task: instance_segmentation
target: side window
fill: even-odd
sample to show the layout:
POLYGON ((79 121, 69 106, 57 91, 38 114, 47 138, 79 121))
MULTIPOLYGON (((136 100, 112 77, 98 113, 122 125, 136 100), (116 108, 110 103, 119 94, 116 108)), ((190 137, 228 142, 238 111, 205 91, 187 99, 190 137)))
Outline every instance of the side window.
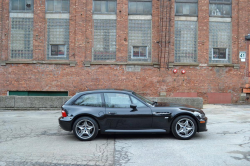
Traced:
POLYGON ((99 94, 86 94, 88 95, 84 95, 79 98, 75 101, 75 105, 85 106, 98 107, 102 107, 102 102, 101 95, 99 94))
POLYGON ((142 102, 131 96, 131 97, 133 104, 137 105, 137 107, 146 107, 146 105, 142 103, 142 102))
POLYGON ((106 107, 113 108, 130 108, 131 102, 131 101, 128 95, 119 93, 105 93, 104 95, 105 97, 106 107))

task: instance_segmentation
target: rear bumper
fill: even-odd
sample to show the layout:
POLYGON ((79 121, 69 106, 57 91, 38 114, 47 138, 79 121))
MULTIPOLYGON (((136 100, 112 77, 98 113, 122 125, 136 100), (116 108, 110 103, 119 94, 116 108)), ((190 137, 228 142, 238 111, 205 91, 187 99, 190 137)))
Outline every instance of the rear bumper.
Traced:
POLYGON ((204 119, 200 119, 198 126, 198 132, 202 132, 207 131, 207 122, 208 118, 206 116, 204 119), (204 122, 205 120, 205 124, 204 122))
POLYGON ((72 129, 72 119, 70 119, 66 117, 59 117, 58 122, 59 120, 59 124, 62 129, 66 131, 71 131, 72 129))

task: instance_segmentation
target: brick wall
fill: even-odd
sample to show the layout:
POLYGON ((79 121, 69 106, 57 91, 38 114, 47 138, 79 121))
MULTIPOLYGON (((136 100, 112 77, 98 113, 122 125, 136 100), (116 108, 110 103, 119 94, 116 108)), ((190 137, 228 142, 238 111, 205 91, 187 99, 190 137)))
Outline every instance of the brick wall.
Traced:
MULTIPOLYGON (((240 68, 234 68, 233 65, 220 67, 216 66, 209 66, 209 0, 199 0, 198 11, 198 66, 175 66, 169 69, 169 64, 174 62, 174 28, 175 16, 174 14, 175 4, 174 0, 170 1, 166 0, 152 0, 152 62, 161 64, 159 69, 150 64, 145 65, 139 64, 108 64, 99 65, 91 64, 90 68, 83 65, 87 62, 91 62, 92 58, 93 31, 92 8, 92 0, 84 0, 80 1, 74 0, 70 0, 70 41, 69 62, 73 62, 77 65, 70 66, 68 62, 50 61, 46 61, 46 29, 45 6, 45 0, 34 1, 34 5, 33 60, 22 62, 14 61, 9 58, 9 37, 10 35, 9 0, 0 0, 0 11, 1 45, 0 88, 0 95, 7 95, 7 91, 69 91, 69 95, 73 95, 77 92, 92 89, 110 88, 129 89, 133 90, 147 96, 158 97, 160 92, 166 92, 167 96, 174 96, 179 93, 196 93, 198 97, 203 97, 204 103, 208 103, 208 95, 211 99, 211 94, 226 93, 231 93, 231 102, 235 103, 239 100, 242 87, 249 82, 248 77, 248 57, 246 62, 241 62, 239 58, 239 51, 247 51, 250 43, 245 41, 245 37, 250 31, 250 2, 247 0, 233 0, 232 5, 232 64, 239 64, 240 68), (161 10, 160 3, 164 3, 163 13, 164 19, 163 27, 161 27, 160 20, 161 10), (127 70, 128 66, 138 66, 137 70, 127 70), (174 74, 172 69, 177 69, 178 73, 174 74), (186 74, 181 74, 182 69, 186 70, 186 74), (161 40, 161 34, 164 34, 164 39, 159 43, 161 40), (159 44, 163 45, 162 49, 159 44)), ((128 39, 128 0, 117 0, 117 26, 116 49, 116 62, 120 62, 127 63, 128 39)))

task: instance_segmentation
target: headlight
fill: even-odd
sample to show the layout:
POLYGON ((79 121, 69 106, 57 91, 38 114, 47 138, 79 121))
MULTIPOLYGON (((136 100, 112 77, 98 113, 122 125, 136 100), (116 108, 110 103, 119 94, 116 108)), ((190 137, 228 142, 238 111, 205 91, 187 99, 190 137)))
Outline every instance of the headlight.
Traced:
POLYGON ((205 118, 205 114, 202 114, 198 112, 194 112, 194 115, 202 119, 203 118, 205 118))

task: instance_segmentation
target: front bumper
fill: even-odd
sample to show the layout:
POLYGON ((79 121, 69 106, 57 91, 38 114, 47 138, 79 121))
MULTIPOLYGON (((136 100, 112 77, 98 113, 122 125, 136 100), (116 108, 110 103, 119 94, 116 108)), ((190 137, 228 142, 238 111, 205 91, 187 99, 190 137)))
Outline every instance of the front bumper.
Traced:
POLYGON ((59 117, 58 122, 59 120, 59 124, 62 129, 66 131, 72 131, 72 119, 70 119, 67 117, 61 117, 63 116, 59 117))
POLYGON ((198 126, 198 131, 196 132, 202 132, 207 131, 207 125, 206 127, 208 118, 206 117, 202 119, 200 119, 198 126))

